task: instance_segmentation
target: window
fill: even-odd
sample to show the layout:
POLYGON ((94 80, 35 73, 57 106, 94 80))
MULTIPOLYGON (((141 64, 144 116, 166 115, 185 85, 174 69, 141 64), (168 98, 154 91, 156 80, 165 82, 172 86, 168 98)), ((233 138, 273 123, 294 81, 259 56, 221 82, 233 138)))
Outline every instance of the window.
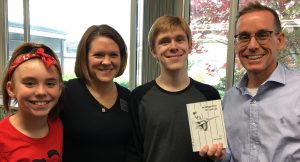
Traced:
POLYGON ((188 64, 188 68, 189 76, 198 81, 212 85, 219 90, 219 93, 223 96, 225 89, 226 66, 227 52, 228 41, 227 36, 228 31, 229 27, 229 0, 214 1, 190 0, 190 26, 192 33, 192 37, 193 43, 192 52, 189 57, 188 64))
MULTIPOLYGON (((155 18, 161 15, 167 14, 176 15, 182 15, 181 10, 184 10, 185 17, 189 17, 193 38, 193 47, 191 55, 189 57, 188 68, 189 76, 196 80, 213 85, 217 88, 222 96, 226 88, 228 88, 244 74, 244 70, 238 62, 238 58, 234 58, 233 37, 234 29, 232 28, 236 12, 229 9, 235 9, 253 0, 242 0, 238 1, 222 0, 211 0, 207 1, 201 0, 156 1, 150 0, 80 0, 76 1, 66 0, 5 0, 0 1, 1 15, 0 19, 5 20, 2 13, 6 10, 4 2, 8 2, 8 35, 9 41, 7 47, 10 55, 15 47, 25 40, 29 40, 41 42, 48 45, 56 51, 60 58, 64 72, 64 79, 75 77, 74 72, 75 55, 78 42, 85 29, 91 25, 96 24, 109 24, 118 30, 125 40, 128 48, 129 55, 127 68, 122 76, 115 80, 123 85, 128 86, 129 78, 129 68, 131 74, 130 78, 133 85, 139 85, 153 79, 158 72, 156 64, 148 58, 147 35, 148 30, 155 18), (25 33, 23 21, 24 15, 23 5, 26 12, 29 11, 29 18, 25 22, 25 33), (132 53, 134 52, 137 51, 137 56, 131 57, 132 53), (185 12, 186 8, 190 8, 189 12, 185 12), (136 9, 135 13, 131 11, 136 9), (132 25, 136 23, 139 25, 132 25)), ((281 17, 283 29, 287 37, 286 48, 279 54, 279 61, 283 63, 292 69, 300 71, 300 56, 299 52, 300 48, 300 4, 297 0, 285 1, 259 0, 277 10, 281 17)), ((6 56, 1 56, 0 65, 2 70, 5 65, 6 56)), ((4 54, 6 51, 1 43, 0 49, 4 54)), ((1 24, 0 29, 3 33, 3 27, 1 24)), ((3 34, 0 37, 3 41, 3 34)))
MULTIPOLYGON (((65 80, 75 77, 74 70, 77 46, 81 37, 87 28, 92 25, 108 24, 116 29, 123 36, 128 48, 128 65, 123 75, 117 78, 116 81, 127 88, 129 82, 130 48, 130 36, 131 0, 80 0, 76 1, 70 0, 28 0, 29 4, 29 40, 32 41, 46 44, 54 50, 60 59, 63 71, 63 75, 65 80)), ((9 42, 9 54, 22 42, 24 41, 23 10, 23 1, 17 0, 8 0, 9 42)))
POLYGON ((9 39, 8 46, 9 55, 10 57, 13 51, 18 45, 24 41, 23 14, 23 1, 17 0, 9 0, 8 3, 8 33, 9 31, 8 38, 9 39))

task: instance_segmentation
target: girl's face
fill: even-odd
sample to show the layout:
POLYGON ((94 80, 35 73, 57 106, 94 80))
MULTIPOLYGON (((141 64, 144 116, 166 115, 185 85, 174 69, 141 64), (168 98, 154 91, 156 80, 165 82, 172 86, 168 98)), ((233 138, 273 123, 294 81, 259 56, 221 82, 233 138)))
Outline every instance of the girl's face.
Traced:
POLYGON ((31 59, 19 65, 15 70, 12 77, 12 81, 7 82, 7 89, 9 96, 17 101, 18 105, 18 112, 28 115, 38 117, 47 117, 50 111, 57 103, 62 91, 62 84, 60 81, 59 72, 55 66, 51 66, 50 68, 46 68, 43 62, 39 59, 31 59))
POLYGON ((93 80, 97 82, 108 83, 114 82, 113 81, 113 80, 117 75, 120 69, 121 63, 121 58, 119 46, 112 39, 105 37, 100 36, 96 38, 91 42, 88 57, 89 67, 89 71, 91 75, 93 80))

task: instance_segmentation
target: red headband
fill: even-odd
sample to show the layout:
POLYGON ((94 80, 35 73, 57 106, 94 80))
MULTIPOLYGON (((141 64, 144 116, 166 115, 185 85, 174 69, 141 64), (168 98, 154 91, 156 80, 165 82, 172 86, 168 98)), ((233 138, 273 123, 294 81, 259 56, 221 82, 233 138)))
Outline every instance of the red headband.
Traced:
POLYGON ((18 66, 24 62, 29 60, 33 58, 40 58, 44 64, 45 64, 47 68, 49 68, 53 65, 56 65, 57 67, 57 61, 50 55, 46 53, 44 53, 44 49, 39 47, 35 53, 30 53, 22 55, 21 56, 16 58, 11 65, 8 70, 8 73, 10 77, 14 71, 18 66))

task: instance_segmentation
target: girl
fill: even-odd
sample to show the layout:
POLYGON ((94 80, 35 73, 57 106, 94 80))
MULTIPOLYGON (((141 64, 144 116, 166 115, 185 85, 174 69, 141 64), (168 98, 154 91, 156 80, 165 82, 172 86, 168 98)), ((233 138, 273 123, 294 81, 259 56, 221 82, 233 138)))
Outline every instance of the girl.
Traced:
POLYGON ((58 60, 54 52, 48 47, 42 44, 37 44, 28 42, 22 44, 16 48, 11 58, 4 76, 2 86, 4 110, 7 112, 11 111, 11 101, 14 101, 18 105, 16 113, 8 116, 0 121, 0 161, 61 161, 62 149, 62 124, 60 119, 58 118, 60 106, 60 98, 63 88, 61 68, 58 60))

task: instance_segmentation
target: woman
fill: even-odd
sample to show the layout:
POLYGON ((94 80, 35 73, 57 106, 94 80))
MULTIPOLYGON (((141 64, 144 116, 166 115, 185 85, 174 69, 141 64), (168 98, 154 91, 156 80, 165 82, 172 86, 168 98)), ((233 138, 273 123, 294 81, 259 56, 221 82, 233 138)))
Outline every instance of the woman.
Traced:
POLYGON ((78 46, 75 67, 75 73, 77 78, 65 82, 66 93, 64 105, 64 110, 61 115, 64 128, 64 136, 63 161, 106 161, 121 162, 125 160, 127 144, 130 139, 130 124, 127 109, 127 103, 130 91, 114 82, 113 79, 121 75, 126 67, 127 59, 127 50, 126 45, 123 39, 117 31, 108 25, 93 25, 86 30, 80 41, 78 46))

